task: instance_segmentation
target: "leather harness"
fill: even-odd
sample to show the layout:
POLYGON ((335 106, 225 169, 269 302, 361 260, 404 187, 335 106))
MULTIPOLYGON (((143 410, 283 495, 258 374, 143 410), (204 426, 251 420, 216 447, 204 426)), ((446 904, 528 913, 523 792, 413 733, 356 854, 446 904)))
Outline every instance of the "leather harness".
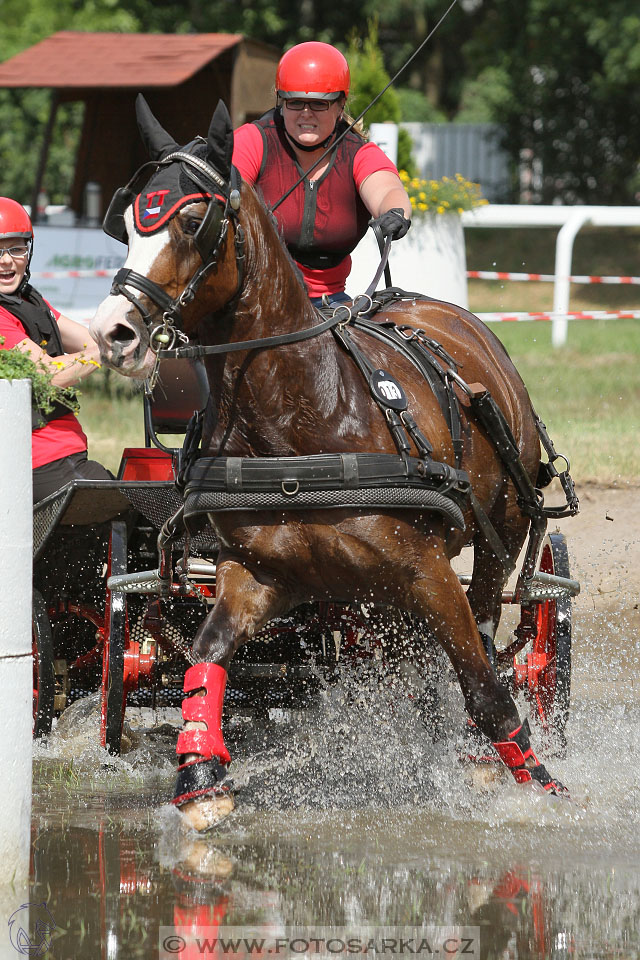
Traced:
MULTIPOLYGON (((319 315, 319 322, 303 330, 247 341, 210 345, 189 345, 181 328, 181 308, 193 299, 197 288, 212 269, 230 220, 235 220, 235 249, 239 275, 235 300, 241 291, 245 236, 236 216, 240 201, 238 188, 220 182, 220 175, 205 162, 181 150, 153 164, 155 170, 163 163, 180 162, 188 169, 189 176, 203 188, 213 182, 224 196, 224 211, 213 198, 208 208, 219 208, 215 220, 205 217, 201 250, 203 262, 183 293, 173 301, 154 281, 124 268, 115 276, 112 293, 127 296, 149 324, 150 314, 126 286, 144 293, 163 310, 163 324, 151 331, 150 340, 158 359, 197 357, 247 350, 267 349, 308 339, 330 330, 343 349, 349 353, 367 381, 371 394, 383 413, 399 456, 371 454, 333 455, 333 468, 321 478, 329 463, 326 457, 270 458, 199 458, 203 411, 193 415, 179 460, 177 485, 188 500, 161 535, 167 543, 185 518, 228 509, 313 509, 319 506, 418 507, 439 510, 456 528, 465 529, 460 507, 468 502, 485 537, 498 558, 507 561, 505 548, 472 490, 467 474, 460 469, 463 446, 461 419, 454 383, 468 395, 472 412, 487 431, 514 485, 520 509, 536 523, 546 517, 576 514, 578 502, 568 468, 559 475, 552 463, 559 457, 536 416, 539 435, 550 459, 547 478, 559 476, 567 497, 567 507, 546 511, 541 493, 526 474, 508 423, 495 401, 481 385, 468 386, 458 374, 456 362, 442 346, 419 329, 372 319, 375 313, 394 301, 431 298, 393 288, 359 297, 352 305, 343 304, 319 315), (350 335, 353 329, 367 333, 401 353, 419 370, 432 389, 450 430, 456 466, 433 462, 431 444, 414 420, 401 384, 385 370, 376 369, 350 335), (361 482, 363 467, 374 464, 375 483, 361 482), (300 483, 311 470, 311 488, 301 492, 300 483), (424 499, 415 497, 415 476, 424 499), (418 459, 410 457, 411 441, 417 449, 418 459), (364 496, 354 496, 354 485, 364 496), (387 471, 379 475, 380 463, 387 471)), ((113 226, 112 234, 119 233, 125 207, 142 185, 144 166, 126 187, 116 193, 105 220, 113 226)))

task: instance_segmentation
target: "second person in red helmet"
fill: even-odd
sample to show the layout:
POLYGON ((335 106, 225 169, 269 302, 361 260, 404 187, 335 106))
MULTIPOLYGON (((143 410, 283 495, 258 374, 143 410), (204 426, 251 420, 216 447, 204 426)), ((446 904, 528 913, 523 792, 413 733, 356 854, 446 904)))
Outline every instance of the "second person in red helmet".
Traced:
POLYGON ((411 205, 396 168, 379 147, 352 130, 336 142, 348 125, 342 114, 350 85, 349 67, 343 55, 333 46, 319 42, 304 42, 292 48, 281 57, 276 74, 277 106, 253 123, 246 124, 235 131, 233 161, 246 181, 255 186, 270 209, 303 174, 305 178, 274 211, 283 240, 300 268, 311 300, 319 303, 323 295, 334 303, 350 299, 344 289, 351 267, 350 254, 364 235, 372 218, 380 227, 383 235, 399 240, 410 227, 411 205), (318 160, 333 142, 337 145, 318 164, 318 160))
MULTIPOLYGON (((53 384, 62 387, 74 386, 99 368, 99 349, 84 326, 69 319, 50 306, 28 281, 34 240, 31 220, 25 209, 12 198, 0 197, 0 350, 16 348, 49 371, 53 384)), ((76 479, 112 479, 112 475, 98 462, 88 459, 86 437, 76 416, 65 406, 55 404, 49 412, 34 408, 32 422, 33 501, 37 502, 76 479)))

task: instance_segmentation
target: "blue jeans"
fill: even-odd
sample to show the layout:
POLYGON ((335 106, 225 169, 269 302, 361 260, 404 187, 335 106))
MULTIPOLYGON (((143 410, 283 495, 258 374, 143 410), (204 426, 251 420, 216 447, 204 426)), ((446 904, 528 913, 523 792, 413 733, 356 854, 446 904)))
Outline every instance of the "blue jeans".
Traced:
MULTIPOLYGON (((351 296, 344 291, 339 292, 328 295, 329 306, 337 306, 341 304, 352 300, 351 296)), ((313 306, 318 307, 323 306, 323 302, 322 297, 309 298, 313 306)))

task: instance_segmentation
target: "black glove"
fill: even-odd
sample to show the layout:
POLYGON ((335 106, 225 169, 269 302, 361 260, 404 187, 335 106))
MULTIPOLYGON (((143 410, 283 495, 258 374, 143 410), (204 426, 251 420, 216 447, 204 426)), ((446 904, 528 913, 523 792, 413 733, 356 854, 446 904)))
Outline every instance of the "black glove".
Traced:
POLYGON ((370 227, 379 227, 382 233, 383 238, 389 237, 393 240, 399 239, 405 236, 411 225, 411 220, 405 217, 402 208, 391 208, 380 216, 376 218, 372 218, 369 222, 370 227))

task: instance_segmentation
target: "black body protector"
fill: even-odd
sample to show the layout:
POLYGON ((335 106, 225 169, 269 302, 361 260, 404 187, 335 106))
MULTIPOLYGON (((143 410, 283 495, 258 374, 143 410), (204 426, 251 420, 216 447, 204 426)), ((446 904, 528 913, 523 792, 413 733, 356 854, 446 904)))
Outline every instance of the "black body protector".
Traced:
MULTIPOLYGON (((24 328, 29 339, 39 346, 50 357, 62 356, 65 352, 62 343, 58 326, 52 311, 42 296, 30 284, 26 284, 20 294, 0 295, 0 305, 20 321, 24 328)), ((34 405, 32 409, 32 431, 40 429, 52 420, 58 419, 71 413, 68 406, 55 402, 51 411, 46 412, 34 405)))

